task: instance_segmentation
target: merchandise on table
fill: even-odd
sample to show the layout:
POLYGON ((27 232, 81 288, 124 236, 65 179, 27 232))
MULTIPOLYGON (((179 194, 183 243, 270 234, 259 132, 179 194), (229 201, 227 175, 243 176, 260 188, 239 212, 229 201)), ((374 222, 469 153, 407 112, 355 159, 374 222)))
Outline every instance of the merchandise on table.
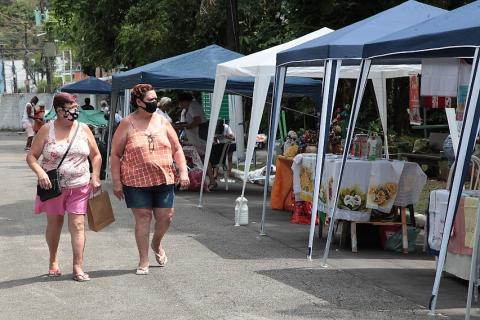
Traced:
MULTIPOLYGON (((348 159, 345 167, 338 201, 336 218, 351 221, 370 221, 370 209, 374 208, 382 212, 389 213, 394 205, 403 207, 418 202, 421 191, 426 182, 426 176, 417 163, 383 160, 369 161, 348 159)), ((297 155, 292 166, 294 190, 295 194, 300 197, 296 200, 312 201, 314 186, 313 180, 315 169, 316 155, 309 154, 305 155, 297 155)), ((334 196, 340 174, 341 157, 330 155, 325 158, 323 176, 319 192, 319 210, 331 215, 333 206, 334 196)))

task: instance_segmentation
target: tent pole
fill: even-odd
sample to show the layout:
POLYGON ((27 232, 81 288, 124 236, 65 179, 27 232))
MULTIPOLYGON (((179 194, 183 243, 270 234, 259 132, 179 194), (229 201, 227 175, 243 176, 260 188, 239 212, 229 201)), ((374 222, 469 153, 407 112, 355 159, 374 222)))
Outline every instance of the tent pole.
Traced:
POLYGON ((280 115, 282 94, 286 75, 287 67, 277 67, 276 70, 275 77, 272 100, 272 108, 270 114, 270 118, 268 142, 268 150, 267 157, 266 174, 264 186, 264 193, 263 200, 261 224, 261 228, 260 235, 266 235, 265 231, 266 211, 266 207, 268 192, 269 183, 271 171, 271 167, 273 162, 273 154, 280 115))
POLYGON ((334 194, 332 209, 332 214, 330 222, 327 240, 321 265, 326 266, 331 243, 333 235, 333 228, 335 220, 335 216, 344 170, 352 142, 357 118, 368 79, 368 75, 371 63, 371 60, 362 60, 360 68, 360 72, 356 84, 355 92, 349 119, 349 122, 343 155, 337 185, 334 194))
POLYGON ((252 106, 252 111, 250 120, 249 131, 248 135, 246 157, 245 156, 244 176, 241 197, 244 197, 246 187, 247 179, 251 164, 254 152, 256 140, 256 137, 258 133, 262 117, 270 83, 271 79, 271 75, 256 76, 255 78, 253 95, 252 106))
POLYGON ((198 208, 203 208, 203 195, 205 179, 212 148, 216 125, 217 123, 225 89, 227 80, 227 76, 216 76, 215 78, 214 91, 211 108, 211 113, 209 123, 208 134, 207 138, 205 154, 203 166, 202 179, 200 191, 198 208))
POLYGON ((318 199, 320 187, 326 148, 326 143, 328 140, 328 136, 332 114, 334 106, 336 92, 336 88, 338 83, 339 72, 342 60, 325 60, 325 68, 322 101, 322 105, 319 129, 318 134, 318 142, 316 163, 314 183, 314 192, 312 201, 311 222, 310 228, 307 258, 311 260, 313 249, 313 239, 318 206, 318 199))
POLYGON ((465 179, 464 175, 467 171, 478 131, 480 115, 480 109, 477 104, 480 90, 480 85, 479 62, 480 58, 479 53, 479 47, 477 47, 473 61, 471 74, 462 129, 460 137, 457 158, 453 166, 453 177, 448 200, 447 211, 442 240, 436 272, 435 280, 429 305, 430 310, 429 314, 434 315, 435 313, 439 288, 442 274, 444 267, 448 243, 452 227, 461 196, 462 188, 465 179))
POLYGON ((107 181, 109 177, 110 154, 112 138, 113 134, 113 130, 115 119, 115 115, 117 107, 117 101, 119 97, 118 91, 116 90, 112 90, 111 97, 112 104, 110 108, 110 111, 108 125, 107 149, 106 156, 106 164, 105 168, 106 172, 105 171, 106 176, 105 177, 107 181))

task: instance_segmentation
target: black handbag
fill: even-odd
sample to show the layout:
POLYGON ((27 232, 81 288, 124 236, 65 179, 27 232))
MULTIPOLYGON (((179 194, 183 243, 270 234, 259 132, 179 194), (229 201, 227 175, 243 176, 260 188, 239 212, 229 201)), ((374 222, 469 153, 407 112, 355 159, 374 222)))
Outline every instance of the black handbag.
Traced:
POLYGON ((74 141, 78 131, 80 124, 78 124, 76 130, 72 139, 64 155, 61 160, 56 169, 53 169, 46 172, 48 176, 52 186, 50 189, 44 189, 37 185, 37 194, 42 202, 43 202, 61 195, 61 190, 58 170, 61 165, 66 157, 74 141))

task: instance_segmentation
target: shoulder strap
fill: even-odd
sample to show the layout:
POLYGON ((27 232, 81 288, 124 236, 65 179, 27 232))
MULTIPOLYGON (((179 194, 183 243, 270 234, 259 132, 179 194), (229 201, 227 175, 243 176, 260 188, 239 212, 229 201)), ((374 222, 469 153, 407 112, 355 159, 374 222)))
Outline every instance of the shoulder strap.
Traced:
POLYGON ((77 135, 80 125, 80 123, 78 123, 77 127, 71 141, 70 142, 68 147, 65 153, 57 167, 57 170, 60 167, 67 155, 77 135))

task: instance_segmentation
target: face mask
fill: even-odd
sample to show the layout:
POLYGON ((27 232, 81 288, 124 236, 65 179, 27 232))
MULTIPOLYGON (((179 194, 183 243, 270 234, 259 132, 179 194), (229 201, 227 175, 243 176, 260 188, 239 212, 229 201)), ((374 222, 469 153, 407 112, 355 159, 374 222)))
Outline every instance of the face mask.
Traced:
POLYGON ((141 101, 147 106, 143 109, 149 113, 154 113, 157 109, 157 100, 153 100, 155 101, 149 102, 141 101))
POLYGON ((69 109, 63 108, 64 113, 63 117, 73 122, 74 120, 78 119, 79 115, 79 111, 77 108, 73 109, 69 109))

